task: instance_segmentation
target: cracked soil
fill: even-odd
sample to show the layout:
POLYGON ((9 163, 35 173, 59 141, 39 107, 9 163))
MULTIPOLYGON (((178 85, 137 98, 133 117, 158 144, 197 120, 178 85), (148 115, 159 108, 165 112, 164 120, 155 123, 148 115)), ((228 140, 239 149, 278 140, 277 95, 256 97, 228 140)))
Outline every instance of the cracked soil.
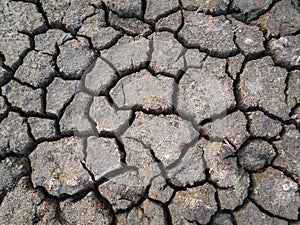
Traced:
POLYGON ((300 0, 120 0, 0 0, 0 225, 22 225, 33 224, 44 225, 85 224, 110 225, 147 225, 300 225, 300 0))

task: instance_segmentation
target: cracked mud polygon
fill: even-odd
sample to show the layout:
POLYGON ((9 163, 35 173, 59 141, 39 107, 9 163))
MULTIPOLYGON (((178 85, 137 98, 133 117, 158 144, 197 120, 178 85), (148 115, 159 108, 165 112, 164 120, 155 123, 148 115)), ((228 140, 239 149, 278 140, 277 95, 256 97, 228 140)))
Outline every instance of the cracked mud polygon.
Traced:
POLYGON ((195 225, 300 225, 300 2, 296 0, 127 0, 0 0, 0 61, 1 67, 0 88, 0 225, 15 225, 112 224, 195 225))

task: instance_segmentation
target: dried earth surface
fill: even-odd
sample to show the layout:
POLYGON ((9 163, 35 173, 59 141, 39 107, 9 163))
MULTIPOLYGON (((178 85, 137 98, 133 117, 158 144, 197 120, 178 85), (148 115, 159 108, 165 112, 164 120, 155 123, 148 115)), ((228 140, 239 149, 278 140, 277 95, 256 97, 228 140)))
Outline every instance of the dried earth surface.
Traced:
POLYGON ((0 0, 0 225, 62 225, 66 224, 125 225, 300 225, 300 1, 294 0, 116 0, 0 0))

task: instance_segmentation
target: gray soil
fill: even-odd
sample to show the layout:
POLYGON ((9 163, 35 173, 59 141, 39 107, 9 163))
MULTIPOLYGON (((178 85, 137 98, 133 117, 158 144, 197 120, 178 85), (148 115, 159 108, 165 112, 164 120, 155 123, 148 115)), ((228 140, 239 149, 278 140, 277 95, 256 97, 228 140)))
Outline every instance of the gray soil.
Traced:
POLYGON ((300 225, 300 2, 296 0, 110 0, 0 0, 0 225, 62 225, 66 224, 129 225, 300 225))

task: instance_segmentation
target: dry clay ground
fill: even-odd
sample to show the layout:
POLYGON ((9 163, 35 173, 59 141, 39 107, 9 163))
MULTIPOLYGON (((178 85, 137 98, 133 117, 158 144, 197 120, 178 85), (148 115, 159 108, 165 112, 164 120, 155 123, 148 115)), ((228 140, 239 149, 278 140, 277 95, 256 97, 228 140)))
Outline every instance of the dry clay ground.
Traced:
POLYGON ((300 3, 296 0, 98 0, 28 0, 18 1, 0 0, 0 7, 0 59, 2 70, 0 77, 0 225, 47 224, 129 224, 163 224, 186 225, 190 224, 239 225, 300 225, 300 207, 300 3))

